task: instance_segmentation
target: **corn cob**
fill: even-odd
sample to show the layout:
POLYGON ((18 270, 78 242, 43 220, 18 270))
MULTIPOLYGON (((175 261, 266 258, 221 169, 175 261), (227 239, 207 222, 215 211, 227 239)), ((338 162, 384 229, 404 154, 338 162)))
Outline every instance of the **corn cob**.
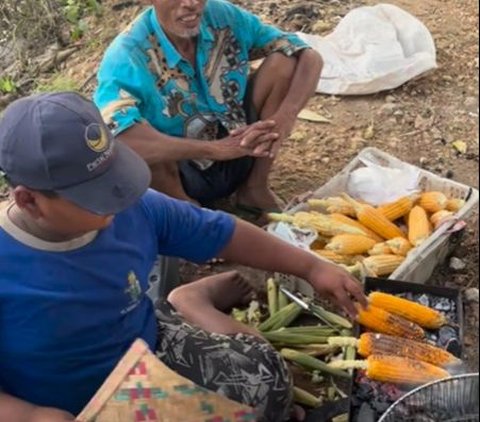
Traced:
POLYGON ((430 329, 437 329, 446 324, 446 319, 443 314, 433 309, 415 302, 385 293, 379 292, 372 292, 369 296, 369 302, 374 306, 380 308, 393 314, 398 315, 421 326, 422 327, 430 329))
POLYGON ((277 311, 278 313, 278 292, 277 285, 274 279, 272 278, 271 278, 267 280, 267 295, 269 312, 270 316, 273 316, 277 311))
POLYGON ((278 292, 278 309, 280 310, 287 306, 290 302, 289 298, 279 289, 278 292))
POLYGON ((357 321, 363 326, 375 332, 401 337, 417 340, 421 340, 425 337, 425 333, 421 326, 398 315, 389 312, 381 308, 375 306, 369 305, 368 309, 364 309, 357 305, 358 312, 357 321))
POLYGON ((297 364, 307 369, 312 370, 316 370, 336 376, 344 378, 350 378, 350 376, 347 372, 337 369, 331 367, 324 362, 320 360, 308 355, 298 351, 290 349, 282 349, 280 353, 283 358, 287 360, 297 364))
POLYGON ((315 316, 325 323, 331 327, 334 326, 338 326, 347 329, 351 329, 353 326, 351 322, 337 314, 328 311, 319 305, 317 304, 312 304, 310 308, 310 312, 315 316))
POLYGON ((418 205, 425 209, 427 212, 434 213, 445 209, 448 203, 448 199, 443 193, 439 192, 435 192, 426 192, 420 195, 420 199, 418 205))
POLYGON ((443 210, 434 214, 430 217, 430 221, 436 231, 442 224, 452 219, 454 219, 454 213, 450 211, 444 210, 443 210))
POLYGON ((328 365, 335 369, 349 369, 353 368, 366 370, 366 375, 372 380, 397 384, 412 385, 418 385, 449 377, 450 375, 446 370, 422 361, 397 356, 385 355, 372 355, 363 361, 334 361, 328 365))
POLYGON ((369 256, 382 255, 388 255, 393 253, 391 249, 386 242, 382 242, 375 244, 368 252, 369 256))
POLYGON ((456 213, 457 212, 462 208, 465 206, 466 202, 465 200, 459 199, 449 199, 446 205, 446 210, 456 213))
POLYGON ((461 364, 462 361, 443 349, 431 345, 427 343, 383 334, 365 333, 361 335, 359 340, 352 337, 328 337, 328 344, 332 346, 344 347, 353 346, 357 348, 358 354, 365 358, 371 355, 394 355, 422 361, 441 367, 455 366, 461 364))
POLYGON ((365 204, 361 204, 348 196, 349 195, 344 194, 345 199, 351 203, 355 210, 357 215, 357 219, 364 225, 385 239, 391 239, 397 237, 405 237, 404 233, 393 223, 384 216, 380 211, 369 205, 365 204))
POLYGON ((416 247, 420 245, 427 240, 431 233, 431 226, 425 209, 420 206, 415 206, 411 211, 409 215, 408 226, 408 238, 411 244, 416 247))
POLYGON ((396 238, 389 240, 385 243, 391 248, 391 253, 396 254, 394 255, 406 256, 412 248, 412 246, 408 240, 404 238, 396 238))
POLYGON ((338 235, 332 238, 330 242, 326 245, 325 249, 332 251, 341 255, 353 255, 365 253, 373 247, 376 243, 376 241, 368 237, 360 235, 349 235, 346 234, 342 235, 338 235))
POLYGON ((312 208, 318 208, 326 210, 330 214, 334 213, 338 213, 350 216, 355 216, 355 212, 352 206, 346 201, 340 197, 332 197, 324 199, 312 199, 308 200, 308 205, 312 208))
POLYGON ((334 263, 339 264, 350 265, 352 262, 352 257, 347 256, 343 255, 340 255, 332 251, 326 250, 314 250, 313 252, 319 256, 320 257, 328 260, 334 263))
POLYGON ((390 254, 388 255, 377 255, 371 256, 367 258, 362 261, 363 266, 365 267, 368 273, 373 274, 377 276, 383 276, 392 274, 403 262, 405 259, 405 257, 397 255, 390 254))
POLYGON ((261 331, 271 331, 280 329, 289 325, 299 316, 302 311, 301 307, 295 303, 291 303, 276 313, 260 324, 259 323, 258 329, 261 331))
POLYGON ((267 215, 271 221, 287 222, 295 225, 301 228, 310 228, 315 230, 322 235, 330 237, 340 234, 363 234, 363 232, 359 229, 346 224, 341 223, 332 219, 328 216, 314 212, 299 212, 293 215, 271 213, 267 215))
POLYGON ((413 207, 416 200, 418 200, 418 195, 409 196, 403 197, 393 202, 382 205, 377 208, 389 221, 394 221, 408 214, 413 207))
POLYGON ((298 387, 294 386, 293 390, 294 396, 294 402, 305 406, 315 408, 319 407, 322 403, 322 402, 321 398, 317 397, 306 391, 298 387))
POLYGON ((299 334, 285 333, 280 330, 276 331, 272 331, 262 332, 263 337, 271 343, 276 344, 287 346, 299 345, 314 344, 326 344, 329 336, 320 336, 303 334, 299 334))
POLYGON ((375 240, 378 242, 382 242, 383 238, 359 222, 342 214, 335 213, 330 215, 331 218, 341 223, 350 225, 359 229, 362 230, 362 234, 375 240))

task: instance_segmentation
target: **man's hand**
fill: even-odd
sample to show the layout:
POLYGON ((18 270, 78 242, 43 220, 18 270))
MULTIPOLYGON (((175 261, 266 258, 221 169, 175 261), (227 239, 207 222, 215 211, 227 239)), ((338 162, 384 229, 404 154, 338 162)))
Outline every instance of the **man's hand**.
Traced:
POLYGON ((274 131, 276 124, 274 121, 260 121, 253 124, 232 131, 229 136, 220 140, 210 142, 209 144, 214 147, 214 159, 218 161, 223 161, 230 160, 247 156, 260 157, 267 157, 270 152, 271 145, 277 141, 279 134, 274 131))
POLYGON ((75 421, 75 417, 71 414, 62 410, 57 409, 53 408, 41 407, 35 407, 32 412, 28 422, 58 422, 75 421))
POLYGON ((319 295, 323 296, 329 299, 346 312, 351 318, 355 318, 358 313, 353 301, 359 302, 362 307, 367 307, 368 303, 359 282, 354 279, 350 274, 338 266, 322 261, 316 266, 314 266, 307 280, 309 281, 319 295))

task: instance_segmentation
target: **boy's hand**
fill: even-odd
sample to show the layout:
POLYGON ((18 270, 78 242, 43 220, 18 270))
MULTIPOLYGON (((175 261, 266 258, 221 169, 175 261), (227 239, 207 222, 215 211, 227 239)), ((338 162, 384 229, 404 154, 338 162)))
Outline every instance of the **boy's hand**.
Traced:
POLYGON ((36 407, 32 412, 31 416, 28 420, 28 422, 58 422, 75 421, 75 417, 71 414, 62 410, 53 408, 41 407, 36 407))
POLYGON ((351 276, 348 272, 337 266, 321 260, 321 264, 314 267, 307 279, 319 294, 329 299, 346 312, 351 318, 355 318, 358 313, 354 305, 355 300, 363 307, 367 307, 368 303, 360 283, 351 276))

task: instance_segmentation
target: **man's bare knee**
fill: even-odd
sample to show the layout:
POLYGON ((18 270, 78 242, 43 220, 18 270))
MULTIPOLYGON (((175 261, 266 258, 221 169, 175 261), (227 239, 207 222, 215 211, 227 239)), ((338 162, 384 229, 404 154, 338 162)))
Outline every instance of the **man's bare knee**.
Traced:
POLYGON ((264 70, 269 79, 278 80, 285 80, 290 81, 294 75, 297 64, 297 58, 293 56, 288 57, 281 53, 274 53, 267 57, 262 65, 259 70, 259 72, 264 70))

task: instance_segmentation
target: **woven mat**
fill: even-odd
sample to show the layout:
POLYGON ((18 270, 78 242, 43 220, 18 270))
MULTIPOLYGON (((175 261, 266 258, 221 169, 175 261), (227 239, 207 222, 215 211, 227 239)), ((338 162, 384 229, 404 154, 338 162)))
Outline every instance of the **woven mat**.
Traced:
POLYGON ((102 386, 77 418, 78 422, 217 422, 247 422, 256 421, 257 417, 252 409, 204 389, 177 374, 164 365, 149 349, 146 343, 138 338, 102 386))

